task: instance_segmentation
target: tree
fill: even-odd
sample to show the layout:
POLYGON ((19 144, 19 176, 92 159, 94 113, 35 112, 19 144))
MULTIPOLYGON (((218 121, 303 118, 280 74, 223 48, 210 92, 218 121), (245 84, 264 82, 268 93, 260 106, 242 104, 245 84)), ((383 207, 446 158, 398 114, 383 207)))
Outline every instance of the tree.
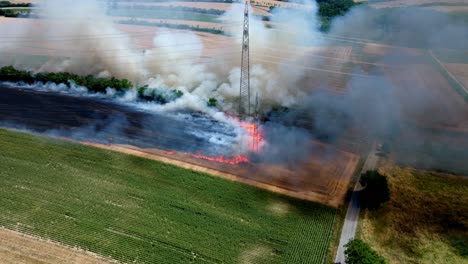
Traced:
POLYGON ((345 251, 345 259, 347 264, 386 264, 385 259, 376 252, 367 244, 361 240, 357 239, 353 239, 345 245, 346 250, 345 251))
POLYGON ((207 106, 212 107, 216 107, 217 101, 217 99, 213 98, 209 98, 207 105, 207 106))
POLYGON ((380 174, 376 171, 368 171, 361 175, 360 183, 366 187, 361 191, 360 195, 360 199, 362 207, 373 210, 380 208, 381 204, 389 200, 390 196, 390 193, 386 177, 380 174))

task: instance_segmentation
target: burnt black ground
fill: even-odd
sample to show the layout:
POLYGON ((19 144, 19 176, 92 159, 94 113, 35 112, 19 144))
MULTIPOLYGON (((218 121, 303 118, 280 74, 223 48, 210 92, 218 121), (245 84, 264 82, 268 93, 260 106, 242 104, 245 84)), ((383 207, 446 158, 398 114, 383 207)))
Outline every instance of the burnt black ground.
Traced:
POLYGON ((66 95, 57 93, 36 91, 31 89, 14 88, 0 86, 0 126, 14 128, 52 135, 71 138, 77 140, 92 141, 102 143, 131 144, 138 147, 155 148, 185 152, 193 152, 211 155, 229 155, 229 149, 223 142, 233 139, 235 135, 229 127, 198 113, 185 113, 178 117, 140 111, 131 107, 114 103, 104 99, 66 95))

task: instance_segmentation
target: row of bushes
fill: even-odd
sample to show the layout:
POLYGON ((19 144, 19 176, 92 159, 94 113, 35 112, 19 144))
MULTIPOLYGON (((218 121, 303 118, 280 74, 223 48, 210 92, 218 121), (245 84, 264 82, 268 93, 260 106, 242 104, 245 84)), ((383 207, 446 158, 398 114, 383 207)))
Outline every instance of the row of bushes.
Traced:
POLYGON ((198 26, 194 26, 183 24, 171 24, 169 23, 151 22, 143 20, 130 19, 128 20, 121 20, 117 23, 124 24, 140 25, 147 26, 162 27, 174 29, 189 30, 203 32, 214 34, 222 34, 226 33, 223 30, 214 28, 202 28, 198 26))
POLYGON ((169 102, 173 101, 183 96, 183 92, 179 90, 173 90, 155 89, 151 89, 146 85, 141 87, 137 88, 137 91, 138 97, 144 100, 149 101, 154 101, 159 103, 160 104, 165 104, 169 102))
POLYGON ((9 9, 0 9, 0 16, 9 17, 15 17, 28 16, 30 12, 29 10, 25 10, 9 9))
POLYGON ((108 87, 113 88, 118 91, 123 91, 127 90, 133 86, 131 82, 125 79, 119 79, 113 78, 107 79, 101 78, 97 78, 91 75, 85 76, 81 76, 65 72, 53 73, 42 73, 34 74, 29 71, 20 70, 16 69, 12 66, 8 66, 0 68, 0 81, 5 81, 20 82, 20 81, 31 84, 35 82, 52 82, 57 84, 64 83, 71 81, 78 85, 87 87, 89 90, 97 92, 105 92, 108 87))
MULTIPOLYGON (((41 82, 45 83, 50 82, 58 84, 72 82, 78 85, 86 87, 89 90, 95 92, 105 92, 108 87, 112 88, 119 92, 125 92, 134 86, 129 80, 112 78, 108 79, 104 78, 97 78, 91 75, 85 76, 81 76, 67 72, 51 73, 40 73, 34 74, 29 71, 19 70, 11 66, 8 66, 0 68, 0 81, 21 82, 32 84, 35 82, 41 82)), ((146 101, 153 101, 162 104, 167 103, 181 97, 184 93, 182 91, 176 90, 150 89, 147 85, 137 88, 138 99, 146 101)))
POLYGON ((12 3, 9 1, 0 1, 0 8, 15 7, 30 7, 33 5, 30 3, 12 3))

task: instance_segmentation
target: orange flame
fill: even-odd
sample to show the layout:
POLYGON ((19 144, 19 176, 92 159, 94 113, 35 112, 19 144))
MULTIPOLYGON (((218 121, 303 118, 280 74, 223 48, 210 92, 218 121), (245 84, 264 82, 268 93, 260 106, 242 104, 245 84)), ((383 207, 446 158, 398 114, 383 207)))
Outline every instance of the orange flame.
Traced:
POLYGON ((240 155, 230 158, 226 158, 223 156, 214 157, 206 156, 199 154, 185 153, 191 156, 196 158, 201 159, 218 162, 223 163, 231 164, 232 165, 236 165, 242 163, 246 163, 250 162, 248 158, 242 155, 240 155))
MULTIPOLYGON (((231 158, 227 158, 221 155, 221 156, 214 157, 191 153, 186 152, 185 154, 195 158, 211 161, 235 165, 243 163, 248 163, 251 161, 245 156, 241 155, 235 156, 231 158)), ((163 154, 169 155, 173 155, 177 152, 170 151, 167 151, 163 154)))
MULTIPOLYGON (((244 144, 248 145, 251 152, 258 152, 263 145, 264 141, 264 135, 257 123, 253 122, 246 121, 242 121, 237 118, 233 116, 229 116, 233 119, 247 132, 243 140, 244 144)), ((195 158, 211 161, 235 165, 243 163, 249 163, 250 161, 248 157, 242 155, 238 155, 230 158, 227 158, 221 155, 216 157, 201 155, 203 154, 185 153, 185 154, 195 158)), ((176 153, 175 152, 169 151, 163 153, 170 156, 176 153)))
POLYGON ((240 121, 236 119, 236 120, 242 128, 244 128, 247 132, 247 138, 243 140, 248 144, 251 151, 254 152, 259 152, 260 149, 263 145, 264 135, 257 123, 251 122, 240 121))

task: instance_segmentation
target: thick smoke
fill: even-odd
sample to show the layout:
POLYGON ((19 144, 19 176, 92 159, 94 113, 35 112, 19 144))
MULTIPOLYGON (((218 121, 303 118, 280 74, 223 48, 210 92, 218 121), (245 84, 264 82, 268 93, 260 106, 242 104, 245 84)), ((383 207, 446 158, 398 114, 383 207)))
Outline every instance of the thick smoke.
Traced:
MULTIPOLYGON (((137 38, 143 34, 155 34, 150 48, 139 49, 128 34, 124 33, 119 26, 115 24, 112 17, 106 15, 106 1, 89 0, 73 1, 43 0, 39 2, 38 14, 42 19, 29 23, 21 22, 15 32, 9 32, 8 37, 16 40, 4 47, 5 55, 0 57, 1 64, 5 64, 5 57, 9 54, 19 53, 30 46, 35 52, 46 52, 52 56, 47 62, 34 69, 36 72, 49 71, 67 71, 84 75, 91 74, 101 77, 109 77, 126 78, 140 85, 147 85, 155 89, 179 89, 187 95, 175 102, 164 107, 170 109, 191 109, 199 111, 207 111, 206 102, 209 97, 216 97, 220 103, 221 110, 236 111, 235 103, 237 99, 240 75, 240 56, 242 36, 243 4, 233 4, 232 9, 227 11, 222 19, 226 24, 226 31, 232 38, 214 38, 205 42, 195 32, 147 28, 145 33, 135 33, 137 38), (206 53, 211 53, 210 59, 205 59, 206 53)), ((315 4, 305 3, 313 7, 309 13, 280 9, 273 11, 271 24, 287 21, 287 26, 280 26, 276 29, 269 28, 258 18, 251 15, 250 19, 251 71, 252 94, 257 94, 262 99, 260 104, 266 107, 273 105, 290 105, 305 94, 295 85, 304 75, 304 71, 300 68, 291 69, 280 64, 283 60, 290 59, 291 55, 278 52, 278 50, 286 50, 300 42, 314 42, 315 24, 315 4)))
MULTIPOLYGON (((367 73, 371 76, 367 79, 357 75, 349 75, 344 86, 344 94, 338 96, 331 91, 325 76, 316 76, 312 83, 320 83, 293 108, 273 120, 291 125, 304 125, 300 119, 310 120, 305 124, 316 137, 341 146, 343 139, 356 142, 356 136, 389 144, 394 158, 401 163, 433 169, 440 169, 453 172, 466 173, 468 168, 462 161, 467 158, 468 136, 466 132, 468 122, 468 106, 449 84, 430 61, 430 50, 451 51, 462 54, 466 48, 463 43, 468 43, 468 34, 466 30, 466 22, 453 17, 449 14, 414 8, 377 10, 367 7, 360 7, 352 10, 345 16, 336 20, 332 26, 327 45, 331 47, 335 45, 352 46, 357 55, 352 59, 358 62, 353 63, 351 73, 367 73), (363 64, 358 61, 370 61, 373 65, 363 64), (383 44, 369 44, 371 41, 383 44), (439 76, 443 80, 438 83, 439 76)), ((311 83, 310 79, 304 79, 304 85, 311 83)))

